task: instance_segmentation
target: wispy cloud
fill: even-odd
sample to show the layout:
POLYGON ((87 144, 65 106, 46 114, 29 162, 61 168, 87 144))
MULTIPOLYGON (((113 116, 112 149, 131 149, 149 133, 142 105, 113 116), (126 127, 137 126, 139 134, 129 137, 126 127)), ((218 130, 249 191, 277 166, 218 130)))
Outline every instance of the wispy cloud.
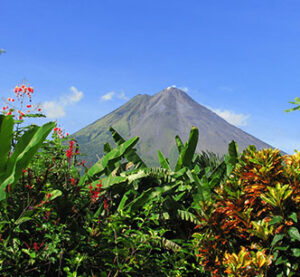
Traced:
POLYGON ((112 100, 113 97, 115 93, 116 92, 112 91, 105 94, 106 95, 101 96, 101 100, 103 101, 107 101, 112 100))
MULTIPOLYGON (((189 88, 185 86, 186 87, 179 87, 177 88, 181 90, 187 92, 189 91, 189 88)), ((176 85, 172 85, 167 88, 168 89, 172 88, 176 88, 178 87, 176 85)))
POLYGON ((126 93, 122 91, 119 95, 118 93, 118 98, 121 99, 125 100, 129 100, 129 98, 124 94, 126 93))
POLYGON ((126 96, 124 91, 121 91, 123 92, 117 94, 115 91, 111 91, 101 96, 100 101, 108 101, 112 100, 116 97, 120 99, 127 100, 128 100, 130 99, 126 96))
POLYGON ((65 95, 63 96, 58 100, 51 101, 47 101, 42 104, 43 109, 45 113, 48 118, 55 119, 63 117, 66 115, 65 108, 70 105, 74 104, 78 102, 82 99, 83 95, 83 92, 79 91, 76 87, 72 86, 70 88, 71 94, 65 95))
POLYGON ((77 90, 77 88, 73 86, 71 86, 70 89, 73 93, 74 94, 69 95, 69 101, 70 103, 74 103, 78 102, 82 99, 83 95, 83 92, 77 90))
POLYGON ((251 116, 240 113, 236 113, 232 111, 228 110, 212 109, 211 110, 224 119, 231 124, 237 126, 237 127, 246 126, 247 124, 247 120, 251 116))
POLYGON ((179 87, 179 89, 187 93, 189 90, 189 88, 187 87, 179 87))

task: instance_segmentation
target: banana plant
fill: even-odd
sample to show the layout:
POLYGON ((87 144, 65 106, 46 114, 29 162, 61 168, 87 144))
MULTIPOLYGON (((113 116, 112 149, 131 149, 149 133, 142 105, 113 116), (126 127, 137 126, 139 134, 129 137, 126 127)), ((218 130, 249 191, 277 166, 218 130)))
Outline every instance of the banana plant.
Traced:
POLYGON ((22 174, 22 170, 26 168, 32 159, 35 154, 41 146, 43 142, 56 125, 55 121, 47 123, 42 126, 33 126, 22 135, 18 140, 13 150, 13 153, 11 153, 12 149, 13 129, 14 123, 12 116, 8 116, 0 115, 0 140, 1 144, 0 153, 0 201, 6 199, 6 191, 5 191, 8 186, 13 189, 22 174))
MULTIPOLYGON (((132 148, 129 150, 124 155, 124 156, 128 161, 134 163, 132 164, 136 165, 136 168, 145 168, 147 167, 143 160, 142 160, 136 152, 136 149, 132 148)), ((112 134, 112 136, 117 145, 120 145, 125 142, 125 141, 117 131, 112 127, 109 128, 109 129, 112 134)))
POLYGON ((179 138, 179 136, 176 140, 179 152, 179 157, 175 167, 175 171, 177 171, 184 167, 190 167, 191 165, 192 160, 194 156, 198 141, 199 133, 199 129, 194 126, 193 126, 190 131, 189 140, 183 145, 179 138))
POLYGON ((139 137, 135 137, 119 145, 115 148, 113 149, 105 155, 90 168, 81 178, 78 185, 83 186, 84 185, 86 181, 93 181, 94 177, 101 176, 101 174, 106 174, 104 175, 108 176, 113 172, 111 167, 109 166, 119 161, 135 146, 138 141, 139 137))

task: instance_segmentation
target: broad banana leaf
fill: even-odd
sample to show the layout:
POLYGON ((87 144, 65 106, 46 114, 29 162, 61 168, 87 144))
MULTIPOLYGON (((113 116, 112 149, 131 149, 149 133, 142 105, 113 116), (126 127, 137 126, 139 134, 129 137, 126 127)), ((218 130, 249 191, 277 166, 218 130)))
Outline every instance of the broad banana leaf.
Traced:
POLYGON ((195 127, 193 126, 190 132, 189 140, 188 141, 181 150, 178 160, 175 167, 175 171, 177 171, 181 169, 183 167, 189 167, 191 164, 197 146, 199 134, 199 130, 195 127))
POLYGON ((95 175, 99 175, 102 173, 104 173, 109 162, 116 161, 120 160, 125 153, 128 153, 134 146, 138 141, 139 137, 135 137, 118 146, 104 156, 91 167, 81 178, 78 185, 80 186, 84 185, 84 183, 95 175))
MULTIPOLYGON (((12 189, 22 174, 22 170, 26 168, 35 154, 38 150, 46 138, 55 126, 57 124, 54 122, 49 122, 40 127, 34 126, 23 135, 19 140, 15 147, 13 154, 8 158, 0 179, 0 201, 5 199, 6 195, 5 188, 10 184, 12 189)), ((6 125, 1 125, 1 129, 0 133, 2 133, 2 128, 6 125)), ((5 144, 8 145, 8 143, 5 144)))

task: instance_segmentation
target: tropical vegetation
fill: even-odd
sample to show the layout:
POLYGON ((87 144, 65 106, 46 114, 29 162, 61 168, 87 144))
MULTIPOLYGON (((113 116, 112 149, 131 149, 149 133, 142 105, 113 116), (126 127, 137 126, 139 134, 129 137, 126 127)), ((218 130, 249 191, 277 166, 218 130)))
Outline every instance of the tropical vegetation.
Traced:
POLYGON ((240 154, 236 143, 232 141, 228 147, 228 154, 221 158, 211 153, 195 153, 199 135, 197 127, 192 127, 188 141, 184 143, 177 135, 175 141, 179 155, 176 164, 172 167, 168 159, 158 150, 159 168, 148 167, 134 149, 140 138, 134 137, 125 141, 113 127, 109 128, 116 145, 105 143, 103 147, 105 154, 91 167, 86 165, 77 142, 53 122, 38 126, 34 124, 25 124, 25 120, 43 116, 41 108, 31 103, 33 88, 24 84, 15 88, 15 97, 7 99, 0 121, 0 276, 200 276, 298 276, 300 269, 300 152, 290 155, 283 155, 277 150, 271 149, 257 150, 252 145, 240 154))

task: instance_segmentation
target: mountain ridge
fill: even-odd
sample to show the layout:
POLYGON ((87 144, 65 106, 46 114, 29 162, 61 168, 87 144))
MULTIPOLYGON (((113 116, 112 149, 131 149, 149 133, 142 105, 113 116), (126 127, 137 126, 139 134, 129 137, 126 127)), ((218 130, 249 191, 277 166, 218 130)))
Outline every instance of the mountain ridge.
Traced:
POLYGON ((138 94, 123 105, 110 113, 88 125, 77 132, 73 135, 77 140, 83 152, 95 156, 88 159, 92 162, 96 162, 96 152, 100 157, 103 153, 103 146, 105 142, 114 143, 108 130, 111 125, 124 139, 128 139, 134 136, 139 136, 140 140, 136 148, 138 153, 147 164, 152 165, 158 165, 157 156, 157 150, 161 150, 164 155, 170 158, 172 165, 172 160, 176 160, 177 152, 177 148, 175 142, 175 136, 178 134, 183 141, 187 140, 192 126, 196 126, 199 130, 199 140, 196 152, 205 151, 210 151, 220 155, 227 153, 227 148, 230 141, 235 140, 238 144, 240 151, 248 146, 253 144, 259 149, 272 147, 271 146, 238 128, 232 125, 207 108, 198 103, 185 92, 172 86, 151 96, 147 94, 138 94))

